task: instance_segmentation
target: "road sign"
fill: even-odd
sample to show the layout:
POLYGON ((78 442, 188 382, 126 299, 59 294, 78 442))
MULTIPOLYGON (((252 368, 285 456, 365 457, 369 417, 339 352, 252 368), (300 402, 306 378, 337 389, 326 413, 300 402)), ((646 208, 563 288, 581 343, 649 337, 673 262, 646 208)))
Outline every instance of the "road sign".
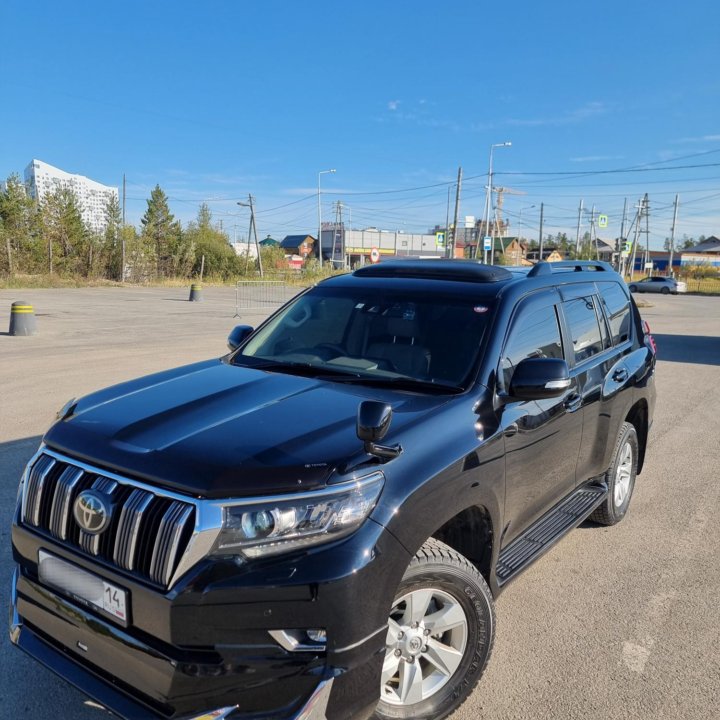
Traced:
POLYGON ((598 227, 601 228, 607 228, 608 226, 608 216, 603 214, 602 214, 598 216, 598 227))
POLYGON ((490 236, 484 236, 483 240, 484 246, 483 244, 484 250, 489 250, 491 249, 492 239, 490 236))
POLYGON ((371 250, 370 255, 370 259, 372 263, 376 263, 379 262, 380 258, 380 253, 378 248, 374 246, 371 250))
POLYGON ((646 262, 644 265, 644 269, 648 270, 652 270, 653 268, 653 262, 646 262))
POLYGON ((435 235, 436 243, 436 247, 440 248, 444 247, 445 243, 445 232, 436 232, 435 235))

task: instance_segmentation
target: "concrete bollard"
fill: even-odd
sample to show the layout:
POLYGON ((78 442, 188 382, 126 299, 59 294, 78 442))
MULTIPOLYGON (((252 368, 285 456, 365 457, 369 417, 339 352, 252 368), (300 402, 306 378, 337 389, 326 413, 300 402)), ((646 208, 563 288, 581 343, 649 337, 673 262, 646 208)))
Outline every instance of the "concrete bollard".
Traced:
POLYGON ((199 284, 192 284, 190 292, 189 301, 194 302, 202 302, 202 286, 199 284))
POLYGON ((12 303, 9 330, 9 335, 14 336, 29 336, 37 334, 36 320, 33 307, 25 301, 17 301, 12 303))

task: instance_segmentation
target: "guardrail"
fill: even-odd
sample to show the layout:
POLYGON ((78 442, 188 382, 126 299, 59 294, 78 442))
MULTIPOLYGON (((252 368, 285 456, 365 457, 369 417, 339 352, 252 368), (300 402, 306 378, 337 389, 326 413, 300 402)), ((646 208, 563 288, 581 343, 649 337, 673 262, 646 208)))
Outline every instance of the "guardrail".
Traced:
POLYGON ((261 312, 270 313, 302 291, 305 287, 294 285, 290 285, 282 281, 251 281, 243 280, 236 283, 235 304, 235 317, 240 317, 242 312, 261 312))

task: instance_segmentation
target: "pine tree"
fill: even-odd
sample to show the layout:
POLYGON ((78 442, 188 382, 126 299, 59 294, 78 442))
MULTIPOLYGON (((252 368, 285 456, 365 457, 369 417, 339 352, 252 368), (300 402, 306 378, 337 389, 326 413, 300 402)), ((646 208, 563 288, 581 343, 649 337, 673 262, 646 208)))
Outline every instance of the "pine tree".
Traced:
POLYGON ((104 209, 104 216, 106 227, 103 238, 103 252, 105 263, 106 274, 115 279, 122 280, 124 271, 122 267, 122 238, 121 234, 122 224, 121 210, 118 198, 113 194, 109 199, 104 209))
POLYGON ((41 208, 44 235, 48 244, 49 267, 51 272, 56 269, 66 273, 88 275, 92 264, 92 250, 91 235, 83 221, 78 201, 74 192, 67 188, 59 187, 44 198, 41 208))
POLYGON ((4 190, 0 191, 0 236, 2 240, 0 252, 2 257, 0 264, 0 270, 7 270, 8 274, 12 275, 19 271, 34 271, 33 263, 34 247, 37 243, 36 237, 37 214, 34 202, 28 195, 25 187, 17 174, 13 174, 7 180, 4 190))
POLYGON ((147 209, 141 221, 142 227, 142 238, 152 247, 156 261, 156 275, 163 277, 169 277, 176 273, 179 262, 185 254, 181 245, 182 241, 182 236, 180 224, 176 222, 169 208, 167 196, 158 184, 156 185, 147 201, 147 209))

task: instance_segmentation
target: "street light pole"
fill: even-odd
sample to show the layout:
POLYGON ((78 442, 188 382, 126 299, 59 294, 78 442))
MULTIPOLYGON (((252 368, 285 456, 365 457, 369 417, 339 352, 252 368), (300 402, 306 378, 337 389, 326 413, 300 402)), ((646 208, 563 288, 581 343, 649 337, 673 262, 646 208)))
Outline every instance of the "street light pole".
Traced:
POLYGON ((532 209, 536 207, 534 204, 529 206, 521 206, 519 213, 518 228, 518 245, 521 240, 520 232, 521 233, 522 214, 524 209, 532 209))
POLYGON ((318 198, 318 256, 320 268, 323 264, 322 253, 322 233, 321 206, 321 175, 330 173, 332 174, 336 173, 336 169, 330 169, 326 170, 318 171, 318 190, 317 194, 318 198))
MULTIPOLYGON (((487 216, 485 223, 485 232, 488 233, 490 224, 490 218, 492 214, 492 200, 493 152, 496 147, 509 147, 513 144, 509 141, 505 141, 507 142, 491 144, 490 149, 489 159, 488 180, 486 202, 487 216)), ((491 264, 494 264, 494 233, 490 233, 493 238, 491 248, 491 264)), ((479 241, 477 247, 479 249, 479 241)))

